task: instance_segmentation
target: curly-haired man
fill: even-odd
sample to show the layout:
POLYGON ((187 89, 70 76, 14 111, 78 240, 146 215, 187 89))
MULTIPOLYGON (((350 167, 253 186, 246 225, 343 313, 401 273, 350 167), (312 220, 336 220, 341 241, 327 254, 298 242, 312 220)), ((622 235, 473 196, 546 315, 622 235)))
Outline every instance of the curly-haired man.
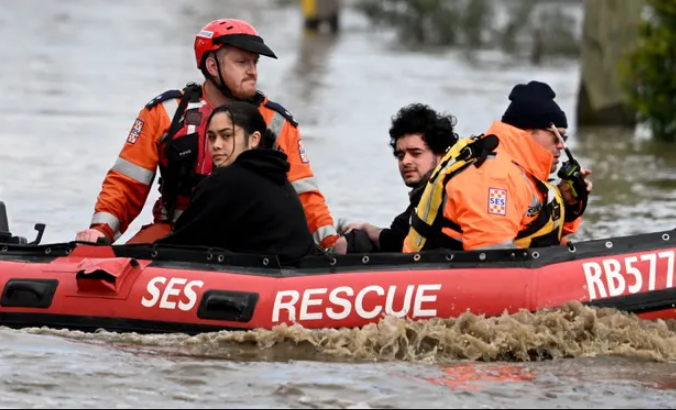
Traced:
POLYGON ((348 252, 353 253, 378 251, 383 252, 401 252, 404 240, 408 232, 410 215, 419 202, 430 175, 449 148, 459 141, 454 129, 457 120, 453 116, 440 113, 425 104, 415 103, 401 109, 392 119, 392 124, 389 132, 390 144, 397 159, 400 173, 407 187, 412 188, 409 194, 410 204, 406 210, 396 217, 389 228, 380 228, 364 222, 348 224, 343 231, 349 243, 348 252))

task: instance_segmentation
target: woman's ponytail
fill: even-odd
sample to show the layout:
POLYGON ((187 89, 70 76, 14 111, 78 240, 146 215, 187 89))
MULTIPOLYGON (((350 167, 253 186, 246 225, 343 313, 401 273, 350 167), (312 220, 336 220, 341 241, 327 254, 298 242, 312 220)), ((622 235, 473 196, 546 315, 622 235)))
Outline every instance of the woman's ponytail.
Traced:
POLYGON ((273 149, 275 145, 276 141, 277 138, 275 134, 271 129, 267 128, 262 132, 261 139, 258 149, 273 149))

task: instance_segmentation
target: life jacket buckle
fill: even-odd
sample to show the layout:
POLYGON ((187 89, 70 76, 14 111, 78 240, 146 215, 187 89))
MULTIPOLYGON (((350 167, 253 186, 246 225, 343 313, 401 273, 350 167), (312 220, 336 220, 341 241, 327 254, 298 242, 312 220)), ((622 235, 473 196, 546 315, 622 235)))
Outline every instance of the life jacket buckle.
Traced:
POLYGON ((556 221, 560 220, 561 216, 562 216, 561 207, 558 201, 554 201, 553 203, 552 210, 552 218, 555 222, 556 221))

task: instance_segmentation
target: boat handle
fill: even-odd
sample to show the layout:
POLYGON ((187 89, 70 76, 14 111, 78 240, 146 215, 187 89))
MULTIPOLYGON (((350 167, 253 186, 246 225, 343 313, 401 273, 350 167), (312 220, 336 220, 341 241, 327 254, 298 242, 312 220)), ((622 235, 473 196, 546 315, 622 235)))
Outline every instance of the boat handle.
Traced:
POLYGON ((254 311, 260 296, 256 293, 219 290, 209 290, 202 295, 202 300, 198 309, 197 316, 202 319, 225 321, 248 322, 252 319, 254 311))
POLYGON ((206 307, 208 311, 224 311, 235 310, 241 314, 246 306, 244 303, 238 302, 232 299, 231 297, 215 295, 211 295, 211 296, 207 298, 206 307))
POLYGON ((0 304, 5 307, 45 308, 50 308, 58 284, 58 280, 30 280, 12 279, 6 284, 1 297, 0 304))

